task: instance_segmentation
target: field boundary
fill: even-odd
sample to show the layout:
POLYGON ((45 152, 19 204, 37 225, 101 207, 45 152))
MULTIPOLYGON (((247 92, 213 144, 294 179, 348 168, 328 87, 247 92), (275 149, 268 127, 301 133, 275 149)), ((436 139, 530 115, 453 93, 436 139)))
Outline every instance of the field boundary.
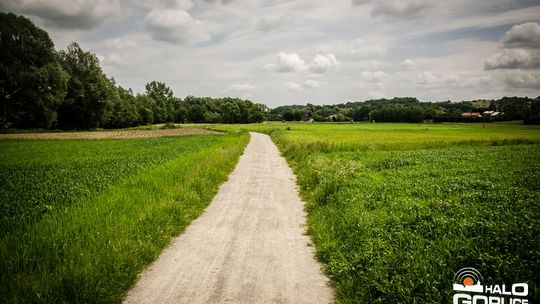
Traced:
POLYGON ((75 132, 42 133, 30 133, 8 134, 0 134, 0 139, 116 139, 139 138, 161 137, 174 136, 200 135, 215 134, 223 134, 223 133, 211 130, 191 128, 180 128, 176 129, 150 130, 107 131, 97 131, 75 132))

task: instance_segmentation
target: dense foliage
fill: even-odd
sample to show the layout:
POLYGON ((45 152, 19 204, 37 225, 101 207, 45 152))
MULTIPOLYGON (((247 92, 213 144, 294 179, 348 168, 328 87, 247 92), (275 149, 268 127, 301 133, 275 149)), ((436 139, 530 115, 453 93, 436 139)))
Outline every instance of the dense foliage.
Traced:
POLYGON ((59 105, 63 102, 68 76, 61 67, 58 61, 58 55, 54 49, 53 43, 46 32, 38 28, 29 19, 11 14, 0 13, 0 129, 9 127, 24 128, 32 127, 45 128, 51 127, 56 120, 56 111, 59 105))
POLYGON ((369 100, 362 102, 350 102, 333 105, 312 105, 314 104, 281 106, 270 110, 268 120, 303 121, 311 119, 315 121, 330 121, 334 122, 351 121, 400 122, 421 122, 425 120, 432 120, 436 122, 481 122, 485 119, 465 118, 461 116, 464 112, 473 112, 482 113, 486 111, 495 111, 505 113, 497 117, 487 117, 486 122, 505 120, 523 120, 527 123, 538 123, 540 119, 540 97, 534 99, 525 97, 507 97, 497 100, 489 100, 452 102, 448 101, 442 102, 420 102, 417 98, 405 97, 397 97, 392 99, 369 100))
POLYGON ((262 122, 266 117, 266 106, 237 98, 200 98, 188 95, 184 100, 174 97, 172 90, 164 83, 153 81, 146 84, 144 93, 135 95, 131 89, 122 88, 104 74, 96 55, 82 49, 77 43, 73 43, 64 51, 57 52, 48 34, 26 18, 9 13, 0 13, 0 129, 13 128, 51 128, 70 129, 121 128, 147 124, 171 122, 209 122, 242 123, 262 122))
POLYGON ((67 51, 60 51, 60 61, 62 66, 69 76, 67 91, 65 98, 58 111, 59 115, 59 119, 58 123, 61 128, 67 129, 82 128, 80 129, 96 128, 101 126, 107 122, 111 107, 114 102, 113 97, 115 93, 113 85, 102 71, 97 57, 92 53, 83 51, 77 43, 73 43, 68 47, 67 51))

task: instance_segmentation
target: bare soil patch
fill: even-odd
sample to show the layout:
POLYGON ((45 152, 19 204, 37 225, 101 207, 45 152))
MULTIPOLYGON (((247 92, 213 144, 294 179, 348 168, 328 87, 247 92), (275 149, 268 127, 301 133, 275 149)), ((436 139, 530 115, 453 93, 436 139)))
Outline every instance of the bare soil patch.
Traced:
POLYGON ((115 139, 138 138, 156 137, 179 136, 193 135, 214 134, 222 134, 219 132, 202 129, 197 129, 179 128, 177 129, 147 130, 137 130, 115 131, 101 131, 79 132, 40 133, 9 134, 0 134, 0 139, 7 138, 32 139, 115 139))

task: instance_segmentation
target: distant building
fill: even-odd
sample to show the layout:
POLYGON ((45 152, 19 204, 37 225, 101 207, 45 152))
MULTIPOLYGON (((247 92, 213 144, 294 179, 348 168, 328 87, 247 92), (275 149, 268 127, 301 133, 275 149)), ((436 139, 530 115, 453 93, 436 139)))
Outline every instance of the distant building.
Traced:
POLYGON ((504 113, 503 112, 491 111, 486 111, 482 113, 484 115, 494 117, 499 117, 504 116, 504 113))
POLYGON ((481 118, 482 116, 482 114, 478 112, 465 112, 461 114, 461 117, 466 118, 481 118))

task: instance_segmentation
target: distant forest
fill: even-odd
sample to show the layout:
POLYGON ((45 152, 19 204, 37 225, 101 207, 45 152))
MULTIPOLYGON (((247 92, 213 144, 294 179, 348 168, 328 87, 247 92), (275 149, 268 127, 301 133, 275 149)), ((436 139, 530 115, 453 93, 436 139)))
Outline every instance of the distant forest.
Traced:
POLYGON ((77 43, 73 43, 65 50, 57 51, 47 32, 37 27, 27 18, 9 13, 0 13, 0 129, 20 128, 69 129, 122 128, 150 124, 171 122, 180 123, 253 123, 267 120, 304 121, 330 121, 421 122, 428 119, 436 122, 449 121, 479 121, 485 118, 461 116, 465 112, 497 111, 505 114, 497 117, 490 117, 486 121, 501 120, 522 120, 526 123, 538 123, 540 119, 540 98, 505 97, 499 100, 483 101, 439 102, 423 102, 411 97, 350 102, 334 105, 298 105, 282 106, 272 109, 262 104, 238 98, 216 98, 188 96, 183 99, 174 96, 173 91, 164 82, 152 81, 148 82, 143 93, 136 94, 130 89, 123 88, 105 74, 96 55, 81 48, 77 43))
POLYGON ((288 105, 275 108, 268 113, 266 120, 304 121, 308 120, 341 122, 352 121, 397 122, 422 122, 426 120, 436 122, 485 122, 517 120, 523 120, 527 124, 538 124, 540 120, 540 97, 533 99, 526 97, 506 97, 496 100, 483 100, 452 102, 448 101, 442 102, 421 102, 415 97, 396 97, 392 99, 369 100, 362 102, 349 102, 340 104, 319 106, 311 104, 303 105, 288 105), (462 113, 470 113, 481 114, 476 117, 472 115, 463 117, 462 113))

